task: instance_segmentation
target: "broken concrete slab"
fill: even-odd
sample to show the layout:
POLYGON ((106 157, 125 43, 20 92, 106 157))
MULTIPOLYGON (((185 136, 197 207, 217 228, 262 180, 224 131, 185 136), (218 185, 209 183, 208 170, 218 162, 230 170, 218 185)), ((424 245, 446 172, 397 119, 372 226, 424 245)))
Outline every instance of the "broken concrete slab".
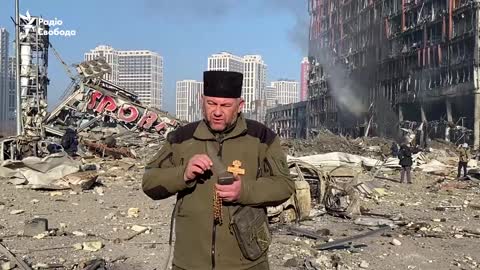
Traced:
POLYGON ((93 252, 100 250, 104 245, 103 244, 101 241, 90 241, 88 242, 83 242, 82 247, 83 250, 93 252))
POLYGON ((377 218, 364 217, 360 217, 354 220, 354 224, 366 226, 382 226, 386 225, 387 226, 394 227, 395 225, 394 221, 393 221, 389 219, 377 218))
POLYGON ((0 166, 0 174, 10 179, 9 182, 16 184, 26 184, 36 186, 47 186, 52 184, 66 175, 73 173, 78 172, 80 168, 80 162, 74 160, 65 153, 57 153, 44 157, 46 158, 28 157, 20 161, 14 161, 8 160, 3 162, 0 166))
POLYGON ((61 179, 62 181, 58 184, 62 184, 68 186, 73 190, 77 192, 81 192, 81 191, 90 189, 95 183, 98 177, 98 174, 94 171, 82 171, 84 172, 79 172, 73 173, 65 176, 61 179))

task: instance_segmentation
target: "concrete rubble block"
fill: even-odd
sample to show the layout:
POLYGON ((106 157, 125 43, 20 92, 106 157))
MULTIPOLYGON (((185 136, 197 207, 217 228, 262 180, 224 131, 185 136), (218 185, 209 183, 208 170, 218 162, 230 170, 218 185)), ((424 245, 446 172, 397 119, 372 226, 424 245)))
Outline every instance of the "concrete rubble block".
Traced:
POLYGON ((36 218, 26 222, 24 226, 24 235, 33 237, 48 231, 48 220, 44 218, 36 218))
POLYGON ((67 175, 63 177, 63 179, 69 187, 73 190, 78 192, 89 189, 93 186, 96 181, 98 177, 98 174, 94 171, 86 171, 82 172, 79 172, 67 175))
POLYGON ((392 239, 392 241, 390 243, 395 246, 399 246, 403 244, 397 239, 392 239))
POLYGON ((101 187, 95 187, 94 190, 98 195, 103 196, 104 194, 104 189, 101 187))
POLYGON ((47 269, 52 268, 52 266, 48 264, 44 263, 38 263, 32 266, 34 270, 35 269, 47 269))
POLYGON ((83 245, 80 243, 75 243, 73 246, 74 249, 77 250, 82 250, 83 249, 83 245))
POLYGON ((87 234, 79 231, 75 231, 71 233, 73 234, 73 235, 81 237, 87 236, 87 234))
POLYGON ((5 262, 1 264, 1 270, 11 270, 15 268, 16 266, 16 264, 12 262, 5 262))
POLYGON ((359 267, 363 269, 367 269, 369 267, 369 263, 367 261, 363 260, 362 260, 359 265, 359 267))
POLYGON ((131 218, 134 217, 139 217, 139 212, 140 212, 139 208, 130 208, 129 207, 127 216, 131 218))
POLYGON ((131 231, 132 230, 136 232, 143 233, 141 232, 146 232, 149 228, 142 226, 138 225, 134 225, 131 227, 131 231))
POLYGON ((48 232, 43 232, 45 233, 41 233, 32 237, 35 239, 41 239, 45 238, 48 234, 48 232))
POLYGON ((355 218, 354 224, 358 225, 369 226, 381 226, 383 225, 392 226, 390 227, 394 226, 394 222, 392 220, 388 219, 378 218, 360 217, 356 219, 355 218))
POLYGON ((82 244, 83 250, 88 251, 94 252, 99 250, 103 247, 103 243, 100 241, 92 241, 88 242, 85 242, 82 244))

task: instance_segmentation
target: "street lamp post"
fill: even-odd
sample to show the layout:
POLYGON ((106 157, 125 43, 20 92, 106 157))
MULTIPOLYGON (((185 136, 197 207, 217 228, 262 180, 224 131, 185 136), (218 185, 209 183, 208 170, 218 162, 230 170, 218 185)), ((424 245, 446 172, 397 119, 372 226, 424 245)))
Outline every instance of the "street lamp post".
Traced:
POLYGON ((20 37, 19 35, 20 31, 20 27, 19 4, 19 0, 15 0, 15 17, 16 15, 15 24, 15 41, 16 63, 16 97, 17 97, 16 101, 17 135, 22 135, 22 123, 21 116, 22 118, 21 99, 20 76, 20 37))

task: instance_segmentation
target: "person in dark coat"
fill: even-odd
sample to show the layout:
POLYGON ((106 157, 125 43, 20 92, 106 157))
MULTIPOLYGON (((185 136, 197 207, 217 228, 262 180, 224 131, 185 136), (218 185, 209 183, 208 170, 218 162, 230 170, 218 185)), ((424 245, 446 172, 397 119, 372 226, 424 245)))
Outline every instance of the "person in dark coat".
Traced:
POLYGON ((402 144, 400 148, 399 155, 399 161, 400 159, 399 165, 401 165, 401 183, 405 183, 405 176, 406 176, 408 184, 412 184, 411 173, 411 167, 413 163, 412 156, 412 151, 408 144, 402 144))
POLYGON ((68 128, 65 133, 62 137, 61 144, 65 152, 67 152, 70 156, 74 156, 78 150, 78 139, 76 131, 70 128, 68 128))

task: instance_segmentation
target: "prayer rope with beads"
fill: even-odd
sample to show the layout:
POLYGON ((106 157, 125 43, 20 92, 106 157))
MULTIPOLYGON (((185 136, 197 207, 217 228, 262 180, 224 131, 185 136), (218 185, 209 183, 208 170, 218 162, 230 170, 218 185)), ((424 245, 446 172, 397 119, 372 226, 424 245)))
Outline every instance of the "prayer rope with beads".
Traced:
POLYGON ((213 203, 214 215, 214 220, 215 224, 217 224, 221 225, 222 223, 222 200, 218 195, 214 186, 214 199, 213 203))
MULTIPOLYGON (((214 187, 214 199, 213 203, 214 213, 214 223, 217 224, 221 225, 222 223, 222 200, 218 195, 215 186, 214 187)), ((241 169, 242 162, 238 160, 234 160, 231 167, 230 165, 227 169, 228 172, 232 173, 234 177, 245 174, 245 169, 241 169)))

